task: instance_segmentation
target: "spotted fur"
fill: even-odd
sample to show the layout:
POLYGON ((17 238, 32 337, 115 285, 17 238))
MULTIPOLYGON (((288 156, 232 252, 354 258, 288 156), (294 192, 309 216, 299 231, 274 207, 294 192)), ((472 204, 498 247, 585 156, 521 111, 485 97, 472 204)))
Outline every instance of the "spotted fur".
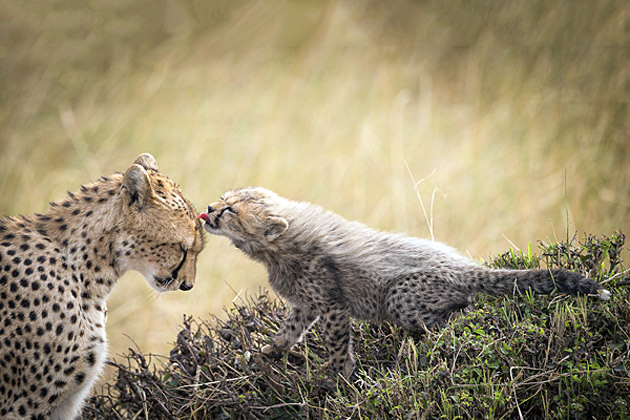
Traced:
POLYGON ((531 288, 535 293, 549 293, 556 288, 568 294, 599 294, 601 298, 608 298, 608 293, 592 280, 575 273, 562 270, 493 270, 482 266, 463 256, 452 248, 438 242, 396 234, 376 231, 358 222, 352 222, 312 204, 287 200, 264 188, 246 188, 227 192, 219 202, 211 204, 200 217, 205 220, 204 227, 209 233, 227 236, 237 248, 266 266, 270 284, 278 294, 289 302, 292 309, 273 341, 274 345, 262 350, 287 349, 294 345, 308 328, 318 319, 331 352, 332 362, 337 370, 347 376, 354 370, 355 363, 352 352, 349 317, 375 321, 390 321, 410 330, 420 331, 444 324, 450 314, 467 306, 472 296, 479 292, 495 294, 520 294, 531 288))
POLYGON ((152 155, 142 154, 124 174, 114 174, 82 187, 41 214, 0 219, 0 419, 37 419, 70 420, 76 418, 84 400, 101 371, 106 357, 106 298, 120 276, 130 269, 143 273, 151 286, 158 291, 189 290, 194 284, 196 258, 202 247, 203 238, 201 225, 191 205, 172 181, 159 171, 152 155))

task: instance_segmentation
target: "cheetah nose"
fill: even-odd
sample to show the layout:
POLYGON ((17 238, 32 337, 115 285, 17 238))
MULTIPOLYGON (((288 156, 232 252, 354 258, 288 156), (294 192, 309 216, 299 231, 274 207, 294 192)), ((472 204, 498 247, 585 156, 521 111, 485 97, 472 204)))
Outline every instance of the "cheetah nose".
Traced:
POLYGON ((182 282, 180 286, 180 290, 184 291, 188 291, 192 289, 193 287, 193 285, 192 284, 188 284, 184 282, 182 282))
POLYGON ((210 213, 214 212, 216 210, 210 205, 208 205, 207 212, 210 213))

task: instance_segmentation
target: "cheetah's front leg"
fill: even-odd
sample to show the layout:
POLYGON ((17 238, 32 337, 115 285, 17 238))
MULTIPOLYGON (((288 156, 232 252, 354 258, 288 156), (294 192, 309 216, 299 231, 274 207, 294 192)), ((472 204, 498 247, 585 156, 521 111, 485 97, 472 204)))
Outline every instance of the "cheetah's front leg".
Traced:
POLYGON ((309 310, 300 307, 296 307, 291 309, 287 317, 284 321, 278 332, 273 339, 273 344, 267 344, 261 348, 261 352, 268 354, 275 350, 287 351, 295 345, 306 331, 317 319, 317 315, 309 310))

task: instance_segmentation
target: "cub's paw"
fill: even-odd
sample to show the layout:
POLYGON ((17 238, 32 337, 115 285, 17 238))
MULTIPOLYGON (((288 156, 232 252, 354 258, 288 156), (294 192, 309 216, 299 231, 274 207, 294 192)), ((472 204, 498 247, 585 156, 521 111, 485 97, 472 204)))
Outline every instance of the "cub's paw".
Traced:
POLYGON ((270 354, 277 350, 272 344, 265 344, 260 350, 261 353, 269 355, 270 354))
POLYGON ((276 345, 272 343, 273 344, 267 344, 260 348, 260 353, 265 355, 275 360, 278 360, 282 358, 288 352, 284 349, 280 348, 276 345))
POLYGON ((344 364, 340 372, 345 378, 349 379, 356 378, 354 374, 356 366, 356 363, 353 357, 349 357, 344 364))
POLYGON ((330 362, 331 367, 333 368, 336 373, 342 376, 347 379, 352 380, 352 378, 356 378, 356 375, 354 375, 356 364, 354 357, 350 354, 346 355, 340 356, 335 357, 333 356, 330 362))

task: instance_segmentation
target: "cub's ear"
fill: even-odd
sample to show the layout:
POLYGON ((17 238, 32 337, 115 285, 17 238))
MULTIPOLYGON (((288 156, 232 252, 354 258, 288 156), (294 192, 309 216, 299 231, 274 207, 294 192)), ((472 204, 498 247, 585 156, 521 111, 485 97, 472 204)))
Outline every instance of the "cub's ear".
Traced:
POLYGON ((124 200, 127 206, 131 206, 135 204, 139 211, 150 202, 153 197, 153 192, 147 171, 144 167, 138 164, 132 164, 124 174, 122 188, 121 192, 124 200))
POLYGON ((137 164, 141 166, 147 170, 153 170, 158 171, 158 167, 157 163, 155 159, 151 154, 147 153, 143 153, 138 156, 134 162, 134 164, 137 164))
POLYGON ((268 241, 272 242, 280 236, 285 233, 289 226, 288 221, 284 218, 277 216, 270 216, 267 220, 267 227, 265 232, 265 236, 268 241))

